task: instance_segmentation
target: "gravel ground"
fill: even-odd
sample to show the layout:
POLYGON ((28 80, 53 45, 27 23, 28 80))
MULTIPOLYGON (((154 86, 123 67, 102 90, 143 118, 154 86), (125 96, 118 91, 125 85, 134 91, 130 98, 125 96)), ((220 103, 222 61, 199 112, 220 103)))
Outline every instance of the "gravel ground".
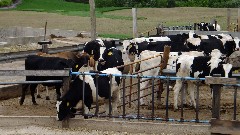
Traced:
MULTIPOLYGON (((40 93, 43 97, 36 100, 39 105, 36 106, 32 105, 31 99, 30 95, 27 95, 24 103, 21 107, 18 102, 20 98, 13 98, 6 100, 0 100, 0 115, 5 116, 56 116, 56 110, 55 106, 56 102, 56 97, 55 90, 50 90, 50 100, 45 100, 45 93, 43 86, 40 93)), ((0 130, 1 134, 11 135, 14 134, 24 135, 51 134, 49 135, 56 134, 73 134, 71 135, 80 134, 113 134, 120 135, 131 134, 133 133, 122 132, 118 132, 99 130, 91 130, 82 128, 74 129, 64 129, 43 127, 38 125, 28 125, 13 127, 10 126, 4 127, 0 125, 0 130)), ((211 116, 211 111, 208 106, 211 105, 211 96, 210 91, 208 87, 203 87, 200 92, 200 111, 199 116, 200 120, 210 120, 211 116)), ((221 119, 232 119, 233 109, 233 92, 231 89, 230 91, 224 90, 222 94, 221 109, 222 109, 221 114, 221 119)), ((155 115, 159 117, 164 118, 166 113, 164 105, 166 92, 164 91, 162 100, 163 104, 159 104, 157 100, 156 103, 155 110, 155 115)), ((0 69, 4 70, 8 69, 24 69, 24 61, 16 61, 11 63, 1 64, 0 69)), ((169 117, 175 119, 180 119, 180 111, 174 112, 172 110, 173 98, 173 91, 170 91, 170 102, 169 104, 170 108, 169 113, 169 117)), ((191 120, 195 118, 195 113, 193 109, 188 108, 184 108, 184 119, 191 120)), ((137 114, 137 102, 133 102, 130 108, 127 104, 126 114, 130 115, 137 114)), ((140 107, 140 115, 149 116, 151 115, 151 106, 140 107)), ((24 77, 0 77, 0 81, 14 81, 19 79, 24 80, 24 77)), ((53 44, 53 46, 58 46, 62 45, 62 43, 58 41, 57 43, 53 44)), ((21 47, 21 50, 25 50, 29 49, 29 45, 25 47, 21 47)), ((132 98, 136 98, 138 94, 134 94, 132 98)), ((31 49, 37 48, 34 44, 31 49)), ((181 134, 179 133, 170 133, 171 135, 177 134, 181 134)), ((140 135, 144 135, 146 133, 137 133, 140 135)), ((136 87, 134 87, 132 91, 136 91, 136 87)), ((240 119, 240 115, 237 115, 237 119, 240 119)), ((71 39, 71 42, 78 39, 71 39)), ((240 96, 236 99, 240 100, 240 96)), ((88 38, 83 41, 89 40, 88 38)), ((100 107, 100 113, 102 110, 100 107)), ((163 132, 158 134, 164 134, 163 132)), ((65 41, 63 44, 66 44, 65 41)), ((148 103, 151 105, 151 102, 148 103)), ((121 113, 121 110, 118 111, 121 113)))

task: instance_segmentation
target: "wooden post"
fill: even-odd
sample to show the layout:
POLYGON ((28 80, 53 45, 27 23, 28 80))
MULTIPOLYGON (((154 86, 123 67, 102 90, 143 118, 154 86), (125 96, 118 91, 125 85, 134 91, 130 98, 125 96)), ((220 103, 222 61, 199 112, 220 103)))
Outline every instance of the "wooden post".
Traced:
POLYGON ((238 22, 237 31, 240 32, 240 8, 238 8, 238 22))
POLYGON ((194 23, 194 30, 197 30, 197 23, 194 23))
POLYGON ((230 78, 220 77, 220 75, 216 74, 218 75, 213 75, 213 77, 207 76, 206 77, 205 83, 206 82, 208 84, 212 85, 213 90, 212 109, 212 118, 215 119, 220 119, 220 102, 221 92, 221 88, 223 84, 236 84, 237 82, 236 83, 236 78, 230 78))
POLYGON ((45 29, 44 34, 44 42, 46 39, 46 34, 47 24, 47 20, 45 23, 45 27, 44 31, 45 29))
POLYGON ((137 24, 137 8, 132 8, 133 24, 133 38, 137 38, 138 37, 137 24))
MULTIPOLYGON (((64 77, 63 80, 63 84, 62 89, 63 91, 62 96, 66 94, 66 93, 69 89, 71 78, 70 74, 68 77, 64 77)), ((62 128, 69 128, 69 118, 66 118, 66 119, 62 121, 62 128)), ((65 70, 71 70, 67 68, 66 68, 65 70)))
POLYGON ((227 30, 230 31, 231 31, 230 21, 231 19, 231 11, 228 7, 227 12, 227 30))
POLYGON ((37 43, 40 45, 42 45, 42 52, 44 53, 48 53, 48 44, 52 44, 52 42, 50 41, 41 41, 37 43))
POLYGON ((95 40, 96 38, 96 22, 95 7, 95 1, 93 0, 89 0, 90 8, 90 13, 91 27, 91 40, 95 40))
MULTIPOLYGON (((162 70, 166 68, 168 61, 170 52, 171 46, 165 45, 164 47, 164 51, 163 56, 160 63, 161 63, 160 66, 159 75, 162 75, 162 70)), ((163 84, 164 82, 159 79, 159 85, 158 90, 159 88, 158 95, 157 96, 160 102, 161 102, 161 97, 163 96, 161 96, 163 92, 164 88, 163 90, 163 84)))

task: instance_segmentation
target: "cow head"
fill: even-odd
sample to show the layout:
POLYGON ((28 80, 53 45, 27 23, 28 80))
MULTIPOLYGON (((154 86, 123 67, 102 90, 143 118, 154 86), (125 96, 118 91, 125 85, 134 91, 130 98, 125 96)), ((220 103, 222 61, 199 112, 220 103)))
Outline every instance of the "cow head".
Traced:
MULTIPOLYGON (((98 63, 99 63, 97 67, 98 71, 100 71, 104 70, 108 68, 111 68, 125 64, 124 63, 122 57, 122 52, 114 47, 107 49, 105 49, 102 55, 102 57, 103 58, 99 59, 98 63)), ((121 71, 123 70, 118 69, 121 71)))
POLYGON ((97 40, 92 40, 92 41, 85 43, 83 51, 89 54, 91 58, 95 60, 96 61, 99 59, 100 55, 100 47, 104 45, 101 44, 103 43, 97 40))
POLYGON ((137 45, 130 40, 124 40, 123 43, 123 48, 122 55, 125 62, 128 58, 130 61, 134 61, 135 59, 135 54, 137 54, 137 45))
POLYGON ((71 69, 75 72, 80 71, 78 70, 82 67, 87 67, 91 66, 91 67, 93 66, 89 64, 90 58, 89 54, 88 54, 84 52, 83 53, 79 53, 75 56, 77 57, 75 60, 75 64, 73 68, 71 69))
POLYGON ((60 99, 59 99, 56 104, 57 112, 57 120, 60 121, 61 121, 67 118, 71 112, 71 110, 70 103, 64 100, 63 101, 60 99))

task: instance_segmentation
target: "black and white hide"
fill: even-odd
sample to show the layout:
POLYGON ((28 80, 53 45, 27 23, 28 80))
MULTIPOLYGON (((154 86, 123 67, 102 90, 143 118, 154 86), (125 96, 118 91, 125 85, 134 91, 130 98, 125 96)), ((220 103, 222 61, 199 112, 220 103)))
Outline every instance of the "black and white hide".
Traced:
MULTIPOLYGON (((82 55, 82 57, 78 60, 80 61, 74 61, 71 59, 67 59, 56 57, 43 57, 35 55, 29 55, 25 60, 25 70, 63 70, 66 68, 72 68, 73 71, 78 71, 84 64, 84 66, 88 65, 89 59, 89 55, 82 55)), ((35 92, 35 90, 38 84, 23 84, 22 87, 22 93, 20 101, 19 100, 20 105, 22 105, 25 99, 25 95, 27 91, 27 89, 30 85, 30 90, 32 98, 32 101, 34 105, 37 105, 34 94, 35 92)), ((63 80, 63 77, 59 76, 26 76, 26 81, 37 81, 56 80, 63 80)), ((62 84, 60 83, 44 83, 43 86, 55 86, 55 87, 57 94, 57 98, 59 98, 61 96, 60 89, 62 86, 62 84)))
MULTIPOLYGON (((177 61, 177 65, 176 76, 179 77, 187 77, 200 78, 204 78, 207 76, 211 76, 214 74, 221 74, 222 77, 231 77, 231 71, 232 65, 227 63, 225 63, 224 58, 221 57, 221 53, 218 49, 214 49, 211 53, 211 56, 201 56, 197 57, 189 55, 184 55, 184 54, 179 57, 177 61)), ((194 106, 196 109, 195 94, 194 96, 195 87, 194 80, 187 80, 187 90, 190 95, 190 104, 194 106)), ((174 110, 178 110, 178 99, 179 91, 181 90, 182 86, 182 82, 183 80, 178 79, 173 89, 174 91, 174 110)))
MULTIPOLYGON (((109 95, 111 95, 111 99, 112 103, 112 114, 116 111, 119 100, 120 100, 119 93, 120 77, 117 77, 113 76, 112 79, 112 84, 110 84, 110 77, 108 76, 99 76, 98 79, 98 95, 96 95, 96 76, 94 75, 86 75, 85 78, 84 82, 85 86, 84 93, 84 114, 88 114, 90 110, 92 104, 96 102, 96 96, 98 96, 98 99, 99 103, 102 99, 104 102, 105 108, 107 114, 109 111, 109 95), (110 93, 110 88, 111 90, 111 94, 110 93)), ((83 100, 83 77, 81 76, 77 76, 73 82, 71 82, 70 87, 66 94, 58 100, 56 105, 57 109, 57 119, 60 121, 72 115, 71 113, 71 109, 75 107, 79 101, 83 100)), ((121 75, 121 71, 120 71, 116 68, 107 68, 109 69, 100 72, 94 71, 90 73, 109 74, 116 74, 121 75)))

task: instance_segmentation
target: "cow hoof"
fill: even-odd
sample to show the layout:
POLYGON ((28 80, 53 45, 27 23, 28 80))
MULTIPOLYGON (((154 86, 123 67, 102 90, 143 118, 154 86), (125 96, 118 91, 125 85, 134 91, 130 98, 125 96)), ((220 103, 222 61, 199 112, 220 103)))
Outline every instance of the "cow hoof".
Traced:
POLYGON ((174 112, 177 112, 178 108, 174 108, 174 112))
POLYGON ((35 102, 33 102, 33 105, 39 105, 35 102))
POLYGON ((23 101, 19 101, 19 104, 22 105, 23 105, 23 101))
POLYGON ((41 98, 41 96, 39 95, 37 95, 37 98, 41 98))
POLYGON ((46 100, 50 100, 49 96, 46 96, 46 100))

